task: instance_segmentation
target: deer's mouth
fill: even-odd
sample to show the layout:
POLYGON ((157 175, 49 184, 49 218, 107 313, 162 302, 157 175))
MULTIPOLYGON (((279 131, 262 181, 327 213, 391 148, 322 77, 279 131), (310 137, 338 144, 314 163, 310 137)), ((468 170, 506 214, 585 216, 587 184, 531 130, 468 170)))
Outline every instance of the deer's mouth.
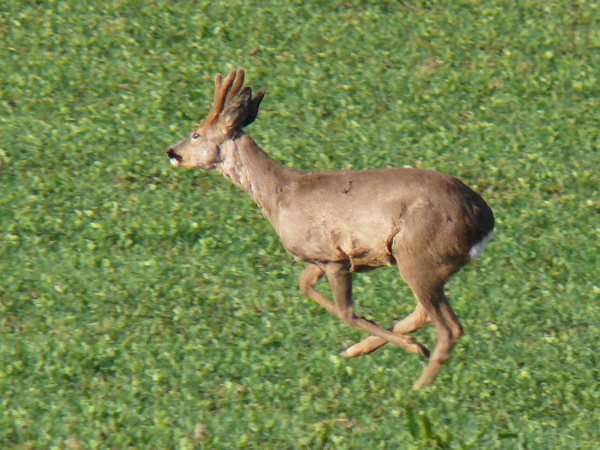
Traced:
POLYGON ((174 166, 178 166, 182 161, 182 157, 175 152, 172 148, 167 151, 167 155, 169 158, 170 163, 174 166))

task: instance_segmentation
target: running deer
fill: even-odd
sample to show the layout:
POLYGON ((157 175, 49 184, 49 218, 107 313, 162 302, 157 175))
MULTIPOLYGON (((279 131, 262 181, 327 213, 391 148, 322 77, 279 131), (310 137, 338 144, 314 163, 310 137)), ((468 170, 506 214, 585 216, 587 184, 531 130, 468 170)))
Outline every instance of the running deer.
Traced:
POLYGON ((371 335, 343 352, 344 357, 352 358, 371 353, 389 342, 407 351, 430 359, 414 387, 421 388, 432 384, 464 331, 444 294, 444 286, 451 276, 481 253, 491 237, 494 226, 494 214, 483 198, 456 178, 431 171, 408 168, 355 171, 303 173, 282 166, 269 157, 243 130, 256 119, 264 90, 253 96, 250 87, 244 87, 244 70, 230 72, 225 79, 217 74, 212 112, 181 142, 166 151, 172 166, 217 171, 251 196, 275 229, 287 251, 298 260, 308 264, 300 278, 300 290, 344 322, 371 335), (419 301, 413 312, 388 330, 355 314, 352 296, 352 274, 392 265, 398 266, 400 273, 419 301), (430 322, 436 327, 437 342, 431 358, 427 349, 410 335, 430 322), (329 281, 335 301, 331 301, 314 288, 324 275, 329 281))

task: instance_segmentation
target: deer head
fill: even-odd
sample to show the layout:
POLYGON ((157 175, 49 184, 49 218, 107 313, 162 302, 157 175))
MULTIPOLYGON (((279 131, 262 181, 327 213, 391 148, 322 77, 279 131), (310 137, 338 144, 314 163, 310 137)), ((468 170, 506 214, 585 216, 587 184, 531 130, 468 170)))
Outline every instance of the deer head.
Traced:
POLYGON ((178 144, 168 149, 167 154, 172 165, 176 167, 184 167, 206 169, 214 169, 221 160, 220 148, 223 143, 240 135, 243 128, 253 122, 256 118, 260 104, 264 96, 264 91, 259 91, 254 97, 249 87, 242 88, 244 81, 244 70, 231 71, 224 81, 220 74, 216 76, 214 102, 212 111, 187 137, 178 144))

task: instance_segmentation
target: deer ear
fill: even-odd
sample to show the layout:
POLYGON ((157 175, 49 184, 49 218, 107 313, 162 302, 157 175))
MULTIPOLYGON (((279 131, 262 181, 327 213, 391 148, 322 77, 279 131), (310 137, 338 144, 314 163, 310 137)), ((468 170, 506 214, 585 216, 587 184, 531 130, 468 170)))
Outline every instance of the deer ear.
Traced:
POLYGON ((265 94, 265 90, 260 90, 255 97, 250 100, 250 102, 246 119, 241 126, 244 127, 252 123, 256 119, 261 101, 263 100, 265 94))
POLYGON ((250 88, 246 87, 231 99, 224 113, 225 122, 228 129, 231 130, 240 129, 252 123, 257 117, 259 107, 265 93, 264 90, 259 91, 257 95, 252 98, 252 92, 250 88))
POLYGON ((248 86, 232 98, 230 100, 223 115, 224 115, 225 123, 228 129, 233 130, 243 127, 247 117, 252 98, 251 89, 248 86))

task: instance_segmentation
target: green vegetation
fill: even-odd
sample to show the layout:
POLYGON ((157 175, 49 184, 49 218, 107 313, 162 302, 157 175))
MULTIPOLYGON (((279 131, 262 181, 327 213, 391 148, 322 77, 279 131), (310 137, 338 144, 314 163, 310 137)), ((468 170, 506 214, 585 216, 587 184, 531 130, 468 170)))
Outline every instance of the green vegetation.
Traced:
MULTIPOLYGON (((214 2, 38 1, 6 0, 0 13, 0 372, 0 448, 83 448, 598 448, 600 439, 598 336, 598 235, 600 144, 600 9, 594 1, 456 2, 330 1, 232 1, 214 2), (339 323, 296 289, 301 268, 283 251, 273 230, 249 198, 215 174, 171 170, 163 150, 181 139, 210 108, 213 75, 239 67, 246 68, 251 86, 268 90, 259 118, 247 131, 279 162, 303 170, 408 166, 425 167, 456 175, 483 194, 497 216, 496 238, 479 261, 462 271, 449 286, 449 297, 467 332, 435 386, 419 393, 409 390, 423 366, 417 358, 389 346, 369 356, 345 362, 337 353, 365 336, 339 323)), ((357 310, 386 326, 411 311, 415 301, 393 268, 355 277, 357 310)), ((433 329, 420 331, 420 339, 431 344, 433 329)))

